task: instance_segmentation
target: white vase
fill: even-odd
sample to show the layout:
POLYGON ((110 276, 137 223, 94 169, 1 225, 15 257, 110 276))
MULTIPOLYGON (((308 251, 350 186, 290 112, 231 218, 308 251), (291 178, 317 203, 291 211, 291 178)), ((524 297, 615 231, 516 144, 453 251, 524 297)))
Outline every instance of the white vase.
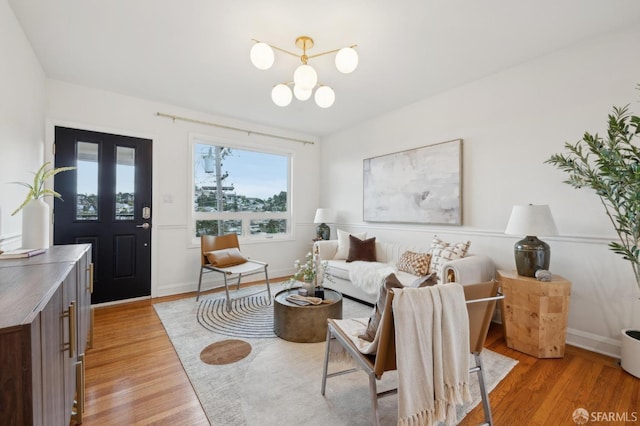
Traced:
POLYGON ((35 199, 28 202, 22 210, 22 247, 31 249, 49 248, 49 235, 50 209, 47 203, 40 199, 35 199))
MULTIPOLYGON (((640 378, 640 339, 631 336, 626 332, 634 330, 630 329, 623 329, 621 335, 621 367, 626 371, 636 377, 640 378)), ((634 332, 638 333, 640 331, 637 330, 634 332)))
POLYGON ((313 281, 307 281, 305 280, 302 285, 302 289, 303 287, 306 291, 307 289, 307 295, 310 296, 314 296, 315 292, 315 285, 313 281))

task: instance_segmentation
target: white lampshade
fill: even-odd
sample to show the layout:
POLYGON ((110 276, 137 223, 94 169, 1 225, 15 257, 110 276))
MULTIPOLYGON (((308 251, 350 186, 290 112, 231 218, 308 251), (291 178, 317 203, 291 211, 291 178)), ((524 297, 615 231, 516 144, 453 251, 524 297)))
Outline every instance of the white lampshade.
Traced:
POLYGON ((316 90, 314 98, 317 105, 322 108, 328 108, 332 106, 335 100, 335 93, 331 87, 327 86, 321 86, 316 90))
POLYGON ((290 104, 293 96, 290 88, 285 84, 277 84, 272 90, 271 96, 273 101, 277 106, 284 107, 290 104))
POLYGON ((312 90, 308 90, 302 89, 297 85, 295 85, 294 88, 293 92, 296 98, 301 101, 305 101, 309 99, 311 96, 313 92, 312 90))
POLYGON ((526 236, 548 236, 557 235, 558 231, 550 210, 549 205, 517 205, 513 207, 510 218, 504 234, 526 236))
POLYGON ((318 208, 315 215, 314 223, 335 223, 336 219, 336 214, 332 209, 326 208, 318 208))
POLYGON ((309 65, 303 64, 296 69, 294 73, 294 82, 296 86, 303 90, 313 90, 317 83, 318 78, 317 73, 313 67, 309 65))
POLYGON ((335 63, 338 70, 342 73, 348 74, 354 71, 358 65, 358 54, 353 48, 347 47, 339 50, 335 58, 335 63))
POLYGON ((274 54, 273 50, 269 45, 265 43, 260 42, 255 44, 252 48, 250 52, 250 57, 251 61, 255 67, 261 70, 265 70, 270 68, 274 62, 274 54))

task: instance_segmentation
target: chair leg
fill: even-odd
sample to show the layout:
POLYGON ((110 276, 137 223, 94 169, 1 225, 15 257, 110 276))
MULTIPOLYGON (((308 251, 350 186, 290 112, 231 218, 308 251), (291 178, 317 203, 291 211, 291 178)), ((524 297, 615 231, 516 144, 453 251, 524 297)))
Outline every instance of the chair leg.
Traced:
POLYGON ((268 298, 271 299, 271 294, 269 280, 267 271, 267 267, 266 265, 264 271, 265 275, 265 279, 267 288, 268 296, 268 298))
POLYGON ((199 279, 197 291, 196 301, 196 303, 199 299, 201 288, 202 279, 203 271, 204 268, 201 267, 199 279))
POLYGON ((326 345, 324 362, 323 369, 323 373, 321 387, 321 395, 325 395, 327 377, 328 369, 329 356, 330 352, 331 332, 329 325, 327 328, 326 345))
POLYGON ((242 274, 240 274, 242 273, 238 274, 236 286, 236 291, 240 290, 241 278, 242 280, 242 274))
POLYGON ((492 414, 489 399, 489 397, 484 380, 482 360, 479 353, 474 353, 475 362, 477 367, 477 372, 480 390, 483 405, 483 409, 485 416, 485 422, 489 425, 493 425, 492 414))
POLYGON ((371 396, 372 407, 373 413, 372 412, 373 418, 373 423, 375 426, 379 426, 380 422, 378 408, 378 400, 376 380, 375 374, 373 372, 369 374, 369 384, 371 396))
POLYGON ((223 274, 224 280, 224 284, 226 296, 227 304, 227 310, 228 312, 231 311, 231 300, 228 286, 227 273, 223 274))

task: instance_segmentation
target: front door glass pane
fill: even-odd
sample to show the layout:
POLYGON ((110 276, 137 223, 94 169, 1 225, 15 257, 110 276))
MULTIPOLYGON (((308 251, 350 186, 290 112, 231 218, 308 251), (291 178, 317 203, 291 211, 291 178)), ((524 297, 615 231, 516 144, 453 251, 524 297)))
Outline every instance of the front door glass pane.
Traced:
POLYGON ((134 207, 135 195, 134 191, 135 185, 135 149, 129 147, 117 146, 116 151, 116 179, 115 220, 134 220, 134 207))
POLYGON ((98 220, 98 198, 99 194, 98 187, 98 174, 99 170, 98 163, 99 144, 88 142, 77 142, 76 149, 77 181, 77 185, 76 192, 77 196, 76 203, 76 220, 85 221, 93 221, 98 220))

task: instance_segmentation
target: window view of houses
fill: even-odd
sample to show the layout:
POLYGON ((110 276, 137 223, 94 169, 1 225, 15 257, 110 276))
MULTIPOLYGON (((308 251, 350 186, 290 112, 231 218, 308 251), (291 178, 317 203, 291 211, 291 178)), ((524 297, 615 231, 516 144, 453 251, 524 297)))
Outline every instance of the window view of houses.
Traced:
MULTIPOLYGON (((259 198, 236 194, 233 187, 222 187, 222 191, 217 191, 215 187, 206 186, 200 187, 196 186, 194 192, 194 212, 287 212, 287 193, 282 191, 278 194, 264 200, 259 198)), ((225 233, 236 233, 241 235, 242 229, 242 219, 233 220, 196 220, 196 235, 218 235, 220 229, 225 233)), ((250 234, 268 233, 269 234, 286 232, 287 219, 252 219, 249 224, 250 234)))
MULTIPOLYGON (((76 209, 76 219, 88 221, 93 220, 98 220, 98 196, 95 194, 77 194, 76 209)), ((135 197, 133 193, 124 193, 120 192, 116 194, 115 200, 114 215, 116 220, 134 220, 134 201, 135 197)))

